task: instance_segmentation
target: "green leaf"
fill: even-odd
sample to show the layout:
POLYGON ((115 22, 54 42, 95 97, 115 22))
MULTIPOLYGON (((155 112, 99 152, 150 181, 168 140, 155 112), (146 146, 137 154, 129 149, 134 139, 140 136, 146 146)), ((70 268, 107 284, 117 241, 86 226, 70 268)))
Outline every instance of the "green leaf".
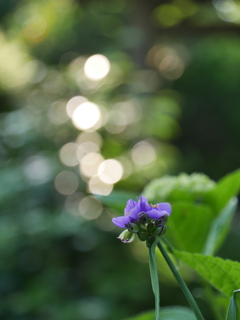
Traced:
POLYGON ((240 289, 234 291, 231 299, 230 302, 226 317, 226 320, 236 320, 240 319, 238 317, 238 307, 236 301, 236 296, 235 298, 236 293, 240 292, 240 289))
POLYGON ((224 294, 229 297, 231 296, 233 291, 240 287, 240 263, 233 261, 229 260, 225 260, 219 257, 205 256, 201 254, 194 254, 186 252, 181 252, 174 249, 174 254, 186 264, 193 268, 213 286, 218 290, 224 294))
MULTIPOLYGON (((160 320, 196 320, 196 319, 193 313, 190 309, 185 307, 174 306, 172 307, 165 307, 161 309, 160 316, 160 320)), ((154 311, 148 311, 132 317, 123 320, 154 320, 154 311)))
POLYGON ((187 201, 191 202, 202 203, 205 193, 206 193, 215 188, 215 182, 210 179, 210 178, 203 174, 195 173, 189 175, 182 173, 177 176, 165 176, 159 179, 155 179, 149 182, 145 187, 143 193, 148 199, 154 203, 167 201, 165 202, 187 201))
POLYGON ((166 233, 166 237, 168 238, 175 248, 185 251, 194 252, 202 252, 209 230, 211 224, 213 219, 213 213, 210 207, 203 205, 195 205, 191 203, 178 203, 176 204, 172 204, 173 213, 170 216, 168 222, 169 228, 166 233))
POLYGON ((231 199, 230 200, 226 206, 222 209, 220 213, 213 221, 206 241, 204 251, 203 249, 203 254, 208 255, 213 255, 217 250, 220 246, 224 240, 228 232, 231 225, 232 220, 237 207, 238 201, 236 197, 235 197, 231 199))
POLYGON ((228 175, 227 175, 219 181, 214 189, 205 194, 205 199, 210 205, 214 207, 216 213, 220 212, 227 204, 230 200, 230 199, 238 194, 240 190, 240 169, 228 175))
POLYGON ((158 242, 158 238, 156 238, 154 242, 149 249, 149 263, 151 279, 152 287, 155 297, 155 315, 156 315, 155 319, 159 319, 160 300, 160 294, 158 277, 158 273, 156 260, 155 249, 158 242))

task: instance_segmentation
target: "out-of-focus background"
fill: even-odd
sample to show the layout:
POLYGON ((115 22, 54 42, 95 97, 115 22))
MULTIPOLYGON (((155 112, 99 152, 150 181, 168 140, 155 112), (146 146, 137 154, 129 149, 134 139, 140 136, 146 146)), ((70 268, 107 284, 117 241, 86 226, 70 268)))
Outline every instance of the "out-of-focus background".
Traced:
MULTIPOLYGON (((226 0, 203 1, 185 0, 159 1, 95 0, 1 0, 0 5, 0 135, 0 207, 0 318, 4 320, 117 320, 141 311, 153 308, 153 296, 150 282, 146 249, 137 241, 129 245, 122 244, 116 237, 120 232, 111 222, 111 218, 122 214, 122 207, 115 211, 102 205, 102 196, 113 195, 119 189, 123 197, 140 195, 145 185, 154 178, 186 172, 203 172, 215 180, 239 167, 240 159, 239 143, 240 137, 240 1, 226 0)), ((162 305, 187 305, 180 290, 172 280, 162 278, 162 305)), ((235 242, 239 225, 235 224, 225 245, 219 252, 220 256, 239 260, 235 242)), ((211 320, 212 315, 201 295, 201 291, 197 286, 193 291, 211 320)))

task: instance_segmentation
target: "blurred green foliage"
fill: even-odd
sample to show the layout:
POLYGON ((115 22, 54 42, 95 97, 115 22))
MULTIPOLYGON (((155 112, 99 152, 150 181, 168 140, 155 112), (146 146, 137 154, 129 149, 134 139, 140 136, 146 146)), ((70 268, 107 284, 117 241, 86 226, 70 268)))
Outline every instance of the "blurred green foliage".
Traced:
MULTIPOLYGON (((117 232, 111 223, 111 217, 121 214, 127 199, 140 194, 148 182, 167 174, 201 171, 216 179, 239 167, 239 71, 239 43, 235 33, 239 32, 239 3, 235 1, 235 8, 224 11, 224 1, 219 2, 175 0, 158 4, 152 1, 101 0, 97 1, 57 0, 0 1, 0 109, 0 159, 0 318, 4 320, 56 319, 115 320, 152 308, 152 299, 145 248, 140 242, 125 247, 115 239, 117 232), (98 122, 86 129, 80 126, 92 121, 92 117, 86 118, 84 123, 73 115, 78 105, 88 101, 94 103, 98 122), (86 70, 88 59, 100 53, 100 63, 86 70), (111 168, 98 167, 105 160, 113 159, 111 168), (120 170, 117 179, 114 173, 120 170)), ((163 284, 162 305, 185 305, 174 284, 163 284)), ((215 183, 202 177, 204 189, 213 187, 215 183)), ((235 194, 230 180, 228 200, 235 194)), ((208 233, 211 217, 202 238, 208 233)), ((175 197, 182 195, 175 186, 175 197)), ((228 247, 220 254, 225 255, 230 252, 228 247)), ((228 202, 221 194, 218 201, 228 202)), ((233 231, 232 238, 235 244, 237 235, 233 231)), ((206 307, 202 294, 199 301, 206 307)), ((205 312, 212 319, 211 310, 205 312)), ((221 209, 217 206, 212 216, 221 209)))
POLYGON ((206 254, 214 254, 224 240, 229 230, 235 212, 237 207, 237 201, 235 197, 239 194, 240 184, 239 169, 221 179, 217 184, 204 175, 195 173, 191 175, 181 174, 175 177, 168 176, 151 181, 144 189, 143 193, 153 204, 157 201, 171 203, 174 214, 169 217, 169 223, 171 227, 168 232, 167 235, 175 247, 182 250, 190 252, 202 252, 206 254), (184 236, 188 233, 188 237, 184 236))
MULTIPOLYGON (((195 317, 191 310, 187 308, 183 307, 174 307, 170 308, 166 307, 164 308, 162 308, 161 311, 160 320, 172 320, 176 319, 183 320, 193 320, 196 318, 195 317)), ((146 312, 136 316, 129 318, 123 320, 153 320, 154 318, 154 312, 150 311, 151 312, 146 312)))

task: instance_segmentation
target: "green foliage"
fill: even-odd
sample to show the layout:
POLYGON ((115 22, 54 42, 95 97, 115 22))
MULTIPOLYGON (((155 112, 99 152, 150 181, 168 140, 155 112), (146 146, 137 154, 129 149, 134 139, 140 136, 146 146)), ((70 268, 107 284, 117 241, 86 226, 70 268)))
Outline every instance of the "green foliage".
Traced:
POLYGON ((213 286, 218 290, 230 298, 233 292, 233 291, 240 287, 240 262, 237 262, 229 260, 225 260, 218 257, 206 256, 199 254, 194 254, 186 252, 182 252, 175 250, 174 254, 186 264, 192 268, 209 282, 213 286))
POLYGON ((170 240, 174 247, 191 252, 201 252, 207 237, 209 229, 209 226, 213 218, 213 213, 210 207, 206 205, 195 205, 192 203, 182 202, 172 203, 173 212, 169 218, 168 222, 169 228, 166 233, 166 237, 170 240))
MULTIPOLYGON (((232 22, 227 23, 219 18, 213 5, 209 4, 207 14, 202 9, 202 4, 187 0, 179 0, 158 6, 154 1, 144 1, 140 4, 124 0, 99 1, 47 0, 0 1, 0 103, 1 107, 0 126, 0 297, 0 318, 4 320, 52 319, 60 320, 93 319, 92 310, 96 309, 95 320, 116 320, 141 309, 148 308, 152 297, 150 285, 145 279, 147 268, 140 258, 146 248, 120 245, 110 220, 117 210, 122 212, 128 199, 134 199, 151 179, 180 170, 191 172, 199 169, 217 177, 239 166, 239 155, 236 151, 239 143, 239 39, 228 37, 219 42, 207 37, 204 27, 197 30, 204 33, 202 37, 188 37, 185 28, 207 24, 213 13, 218 26, 230 26, 232 22), (79 150, 81 135, 86 133, 98 137, 95 151, 107 159, 116 157, 124 166, 124 178, 117 184, 109 197, 99 196, 101 213, 98 217, 86 211, 90 191, 87 187, 91 178, 83 176, 78 163, 73 164, 77 154, 66 153, 64 161, 59 151, 70 142, 79 150), (98 105, 101 110, 101 126, 94 132, 82 132, 75 127, 66 111, 67 102, 74 96, 82 96, 98 105), (89 56, 101 53, 109 59, 111 67, 108 75, 103 80, 91 80, 84 74, 84 65, 89 56), (172 37, 167 33, 162 41, 157 35, 153 20, 163 27, 173 26, 170 33, 174 34, 174 26, 186 20, 183 37, 172 37), (59 191, 55 178, 64 171, 74 178, 78 187, 71 189, 73 180, 63 179, 60 183, 64 190, 59 191), (183 142, 181 150, 171 144, 172 137, 178 139, 182 129, 183 142), (142 151, 133 157, 133 152, 138 145, 142 151), (179 153, 183 154, 184 163, 179 163, 179 153), (189 157, 186 146, 193 149, 189 157), (183 115, 180 128, 177 120, 183 115), (211 156, 202 152, 205 147, 211 156), (102 210, 102 203, 109 207, 102 210), (143 23, 149 20, 148 28, 143 23), (123 192, 115 189, 129 190, 123 192)), ((162 178, 161 199, 156 188, 156 202, 170 200, 177 215, 170 217, 167 235, 176 246, 191 252, 204 250, 212 254, 219 248, 228 231, 235 208, 230 201, 239 188, 239 173, 234 173, 215 190, 215 183, 204 175, 196 174, 162 178)), ((165 288, 167 304, 178 304, 180 298, 172 295, 172 288, 165 288)), ((176 313, 170 319, 188 318, 182 309, 169 309, 169 314, 176 313)), ((92 150, 81 146, 84 155, 92 150)), ((163 307, 162 316, 168 311, 163 307)), ((80 163, 82 154, 78 154, 80 163)))
MULTIPOLYGON (((185 307, 174 306, 172 307, 165 307, 161 308, 159 320, 194 320, 196 319, 193 313, 190 309, 185 307)), ((124 319, 125 320, 154 320, 154 311, 150 311, 139 314, 139 315, 124 319)))
POLYGON ((238 202, 237 198, 233 197, 235 198, 230 199, 230 200, 225 207, 221 210, 219 214, 212 222, 207 236, 205 242, 205 246, 203 250, 203 253, 207 255, 213 255, 217 250, 223 242, 230 228, 230 227, 232 220, 237 208, 238 202))
POLYGON ((214 189, 216 183, 204 174, 194 173, 190 175, 184 174, 186 173, 182 173, 177 176, 165 176, 161 178, 152 180, 145 188, 143 193, 150 201, 155 202, 161 202, 166 201, 170 202, 175 201, 181 201, 185 200, 193 202, 202 202, 203 195, 210 190, 214 189))
POLYGON ((236 170, 236 171, 229 174, 222 178, 217 184, 214 189, 205 194, 205 201, 211 205, 214 208, 215 212, 219 213, 226 205, 230 200, 233 197, 239 193, 240 187, 240 170, 236 170))
POLYGON ((149 262, 150 272, 152 287, 155 298, 155 316, 157 320, 159 318, 159 314, 160 306, 159 307, 160 301, 160 291, 159 286, 158 273, 156 259, 155 250, 158 242, 158 238, 156 238, 154 242, 149 249, 149 262))
POLYGON ((233 197, 238 194, 240 187, 240 170, 228 175, 216 184, 205 175, 201 174, 181 174, 176 177, 167 176, 159 179, 154 180, 145 187, 143 194, 152 202, 159 202, 166 201, 171 203, 173 209, 173 213, 169 218, 169 229, 166 236, 173 244, 177 249, 192 252, 201 252, 209 254, 214 254, 224 241, 231 224, 237 205, 237 200, 233 197))
POLYGON ((239 318, 239 312, 236 300, 236 294, 240 292, 240 289, 234 291, 230 301, 229 307, 227 313, 226 320, 238 320, 239 318))

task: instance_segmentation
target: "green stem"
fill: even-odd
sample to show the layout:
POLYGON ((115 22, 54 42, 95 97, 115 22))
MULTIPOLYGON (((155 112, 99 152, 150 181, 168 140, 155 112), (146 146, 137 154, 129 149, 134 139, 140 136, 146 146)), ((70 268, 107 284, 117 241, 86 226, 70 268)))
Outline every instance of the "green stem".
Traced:
POLYGON ((158 240, 159 239, 156 239, 149 249, 149 263, 151 279, 152 287, 155 297, 155 319, 158 320, 159 320, 160 302, 160 294, 158 276, 157 264, 156 261, 155 250, 158 240))
POLYGON ((170 258, 168 254, 162 245, 160 241, 159 240, 157 245, 163 256, 168 265, 179 284, 192 309, 196 316, 197 320, 204 320, 203 316, 198 306, 191 293, 186 285, 184 281, 178 272, 175 266, 170 258))

